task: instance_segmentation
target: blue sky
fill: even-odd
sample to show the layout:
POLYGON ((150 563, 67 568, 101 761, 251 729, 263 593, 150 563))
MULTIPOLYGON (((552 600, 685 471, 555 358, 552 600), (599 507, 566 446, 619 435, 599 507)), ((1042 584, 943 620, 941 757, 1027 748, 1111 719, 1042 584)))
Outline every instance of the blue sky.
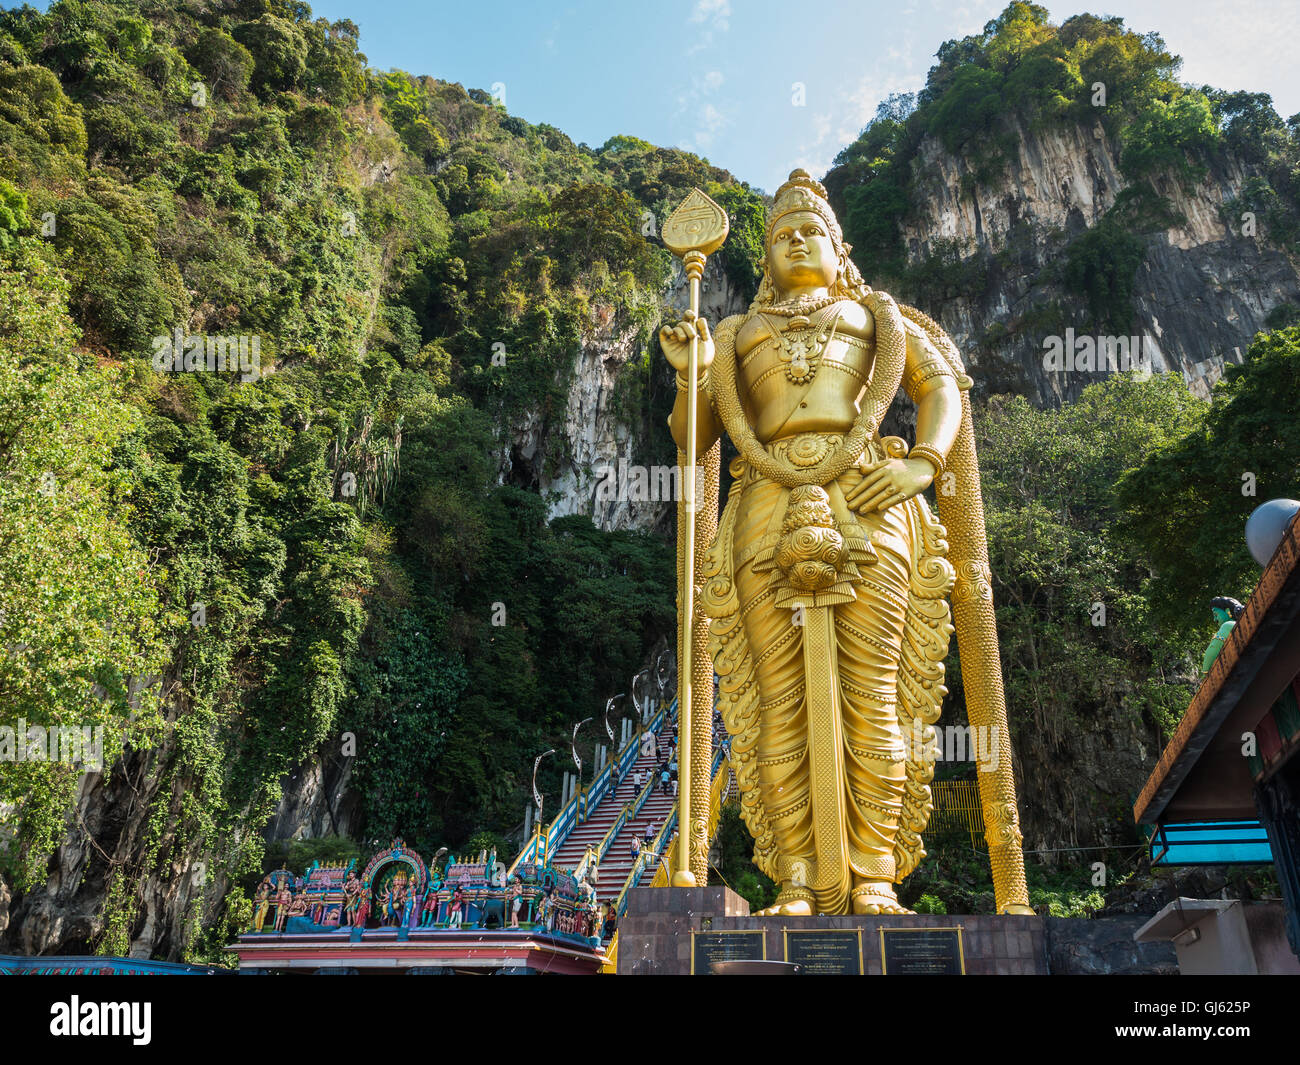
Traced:
MULTIPOLYGON (((697 152, 752 184, 771 192, 797 164, 820 174, 871 118, 878 102, 890 93, 920 89, 940 43, 976 32, 1006 6, 1004 0, 950 4, 926 0, 808 3, 767 0, 679 0, 534 3, 494 0, 318 0, 312 6, 317 16, 352 19, 361 29, 362 50, 376 69, 400 68, 487 90, 501 82, 508 110, 534 123, 546 122, 595 147, 619 132, 697 152), (795 82, 805 85, 805 105, 794 106, 795 82)), ((1294 43, 1300 35, 1300 7, 1291 0, 1238 0, 1230 6, 1205 0, 1133 0, 1094 5, 1081 1, 1067 6, 1048 4, 1054 23, 1081 11, 1122 16, 1131 29, 1160 32, 1173 52, 1184 57, 1183 81, 1270 93, 1283 117, 1300 111, 1300 67, 1294 62, 1294 43)))

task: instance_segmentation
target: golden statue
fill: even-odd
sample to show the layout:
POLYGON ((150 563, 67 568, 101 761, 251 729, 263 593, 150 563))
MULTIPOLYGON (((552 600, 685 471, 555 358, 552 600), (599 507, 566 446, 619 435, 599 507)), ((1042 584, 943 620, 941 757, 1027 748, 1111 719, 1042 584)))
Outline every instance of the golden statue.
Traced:
POLYGON ((690 604, 683 598, 682 671, 682 823, 690 826, 675 884, 703 883, 713 671, 719 676, 719 708, 732 739, 732 763, 741 791, 742 814, 756 842, 754 862, 780 886, 771 914, 905 913, 894 888, 925 856, 921 836, 931 812, 934 724, 940 713, 952 594, 970 725, 994 743, 997 752, 978 773, 999 913, 1029 913, 968 396, 971 384, 953 342, 933 320, 864 284, 821 185, 798 169, 778 191, 768 218, 763 281, 747 313, 727 318, 712 329, 696 312, 704 258, 726 238, 726 215, 696 190, 664 228, 665 242, 683 257, 692 286, 692 311, 659 335, 666 356, 677 371, 678 395, 670 423, 685 470, 686 499, 679 511, 679 574, 692 573, 690 604), (901 385, 916 406, 916 445, 879 435, 879 426, 901 385), (725 512, 717 519, 720 436, 725 430, 737 450, 725 512), (937 479, 941 526, 921 494, 937 479), (694 456, 701 455, 697 507, 694 456))

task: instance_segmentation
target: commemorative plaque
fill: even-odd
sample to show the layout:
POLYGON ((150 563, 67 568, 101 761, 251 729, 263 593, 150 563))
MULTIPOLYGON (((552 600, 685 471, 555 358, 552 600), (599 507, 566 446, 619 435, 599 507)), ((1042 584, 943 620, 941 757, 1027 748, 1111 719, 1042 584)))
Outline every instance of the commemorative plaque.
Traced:
POLYGON ((758 930, 733 930, 729 931, 692 932, 692 975, 707 975, 712 973, 712 963, 717 961, 766 960, 765 932, 758 930))
POLYGON ((885 975, 965 975, 961 927, 933 928, 888 928, 880 927, 882 970, 885 975))
POLYGON ((864 971, 861 930, 845 929, 811 929, 807 930, 783 930, 785 961, 799 964, 804 974, 843 975, 862 975, 864 971))

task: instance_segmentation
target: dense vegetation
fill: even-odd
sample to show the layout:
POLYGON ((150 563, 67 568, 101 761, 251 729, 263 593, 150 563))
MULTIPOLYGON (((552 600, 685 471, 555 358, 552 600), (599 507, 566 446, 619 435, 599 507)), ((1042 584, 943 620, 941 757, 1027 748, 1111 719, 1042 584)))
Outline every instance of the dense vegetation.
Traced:
MULTIPOLYGON (((642 228, 699 183, 729 205, 742 238, 727 265, 743 289, 757 283, 745 246, 762 228, 759 196, 695 157, 623 136, 594 151, 548 126, 532 126, 460 85, 367 69, 353 23, 313 19, 305 4, 267 0, 206 4, 72 0, 0 13, 0 463, 1 704, 35 724, 104 722, 136 785, 138 822, 98 841, 107 860, 93 864, 113 902, 93 946, 124 952, 145 884, 206 855, 206 878, 219 889, 259 868, 263 825, 304 760, 348 758, 366 839, 403 834, 420 849, 463 842, 480 826, 507 832, 523 814, 533 753, 567 739, 568 725, 603 705, 672 630, 672 546, 646 534, 600 532, 586 519, 549 519, 526 466, 500 483, 514 423, 541 420, 542 464, 564 460, 564 401, 578 346, 615 335, 644 339, 658 322, 670 257, 642 228), (242 372, 160 372, 159 349, 179 335, 246 338, 242 372)), ((55 765, 0 766, 0 874, 20 890, 34 883, 65 824, 77 777, 55 765)), ((626 415, 650 462, 673 461, 650 426, 649 353, 629 366, 626 415)), ((540 782, 554 795, 560 770, 552 759, 540 782)))

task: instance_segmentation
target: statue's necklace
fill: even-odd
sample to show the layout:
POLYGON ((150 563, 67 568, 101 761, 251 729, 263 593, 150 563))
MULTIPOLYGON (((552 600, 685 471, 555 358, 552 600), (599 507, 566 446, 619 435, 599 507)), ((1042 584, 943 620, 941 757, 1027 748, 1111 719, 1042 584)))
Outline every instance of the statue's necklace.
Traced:
MULTIPOLYGON (((816 330, 807 328, 813 323, 806 315, 789 312, 792 316, 784 327, 778 328, 764 312, 758 312, 768 326, 780 350, 780 359, 785 364, 785 376, 793 384, 800 386, 810 384, 815 377, 822 358, 830 343, 834 338, 842 313, 837 311, 833 316, 830 331, 826 330, 824 320, 816 330), (800 333, 792 338, 785 334, 796 330, 800 333)), ((833 297, 829 302, 837 302, 833 297)), ((788 313, 782 310, 776 313, 788 313)))
POLYGON ((790 301, 778 303, 765 308, 765 312, 785 317, 807 317, 814 313, 839 301, 839 297, 829 295, 821 297, 808 297, 802 296, 790 301))
POLYGON ((876 331, 876 354, 869 383, 860 403, 859 413, 848 435, 813 467, 799 468, 783 456, 771 455, 757 439, 747 420, 737 390, 734 336, 721 336, 713 367, 714 378, 712 392, 717 411, 742 458, 761 475, 786 487, 801 485, 825 485, 839 476, 858 461, 869 438, 877 429, 900 385, 904 366, 906 335, 903 316, 895 302, 886 294, 864 288, 860 300, 874 315, 876 331))

